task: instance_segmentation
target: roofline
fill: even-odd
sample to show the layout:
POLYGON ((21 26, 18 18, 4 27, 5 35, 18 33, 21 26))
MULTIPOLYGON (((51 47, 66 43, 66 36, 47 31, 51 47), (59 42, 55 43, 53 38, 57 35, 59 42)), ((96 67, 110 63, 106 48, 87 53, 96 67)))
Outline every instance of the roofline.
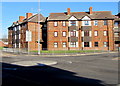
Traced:
MULTIPOLYGON (((96 12, 113 12, 111 11, 93 11, 93 13, 96 12)), ((89 13, 89 11, 85 12, 70 12, 73 13, 89 13)), ((61 13, 48 13, 51 14, 63 14, 67 12, 63 12, 61 13)))

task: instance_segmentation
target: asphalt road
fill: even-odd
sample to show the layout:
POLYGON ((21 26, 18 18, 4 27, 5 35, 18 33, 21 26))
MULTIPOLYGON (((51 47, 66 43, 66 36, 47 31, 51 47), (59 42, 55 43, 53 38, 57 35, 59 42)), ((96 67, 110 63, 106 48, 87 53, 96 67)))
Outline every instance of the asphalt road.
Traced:
POLYGON ((64 85, 71 86, 116 86, 116 85, 118 82, 118 60, 115 59, 118 57, 118 53, 105 53, 107 54, 102 54, 79 56, 45 56, 47 57, 41 56, 7 56, 2 58, 3 70, 3 86, 16 86, 20 85, 24 86, 28 85, 28 83, 32 85, 33 86, 55 86, 59 85, 64 86, 64 85), (10 64, 14 62, 18 62, 21 61, 57 61, 57 64, 55 65, 39 67, 25 67, 18 65, 12 65, 10 64), (20 82, 24 82, 23 84, 20 82), (16 84, 18 83, 20 83, 21 84, 16 84), (11 67, 12 69, 12 70, 10 69, 11 67), (16 80, 16 83, 14 81, 16 80), (16 68, 18 69, 15 69, 16 68), (14 82, 14 85, 13 83, 14 82))

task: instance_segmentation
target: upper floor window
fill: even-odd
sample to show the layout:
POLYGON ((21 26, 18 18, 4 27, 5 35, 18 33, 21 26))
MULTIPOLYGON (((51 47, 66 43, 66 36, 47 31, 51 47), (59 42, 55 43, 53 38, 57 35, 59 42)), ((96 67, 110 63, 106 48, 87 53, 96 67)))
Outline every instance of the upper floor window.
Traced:
POLYGON ((94 36, 98 36, 98 31, 94 31, 94 36))
POLYGON ((98 25, 98 21, 96 19, 94 22, 95 27, 96 26, 98 25))
POLYGON ((56 21, 54 21, 54 26, 58 26, 58 22, 56 21))
POLYGON ((76 36, 76 31, 71 31, 70 34, 72 36, 76 36))
POLYGON ((71 26, 76 26, 76 21, 70 21, 71 26))
POLYGON ((89 21, 84 21, 84 25, 89 25, 89 21))
POLYGON ((66 37, 66 31, 63 31, 62 34, 63 37, 66 37))
POLYGON ((103 34, 105 36, 107 36, 107 31, 104 31, 103 34))
POLYGON ((54 33, 55 38, 56 37, 58 36, 58 32, 56 30, 54 33))
POLYGON ((107 20, 104 20, 104 25, 107 25, 107 20))
POLYGON ((84 36, 89 36, 89 31, 84 31, 84 36))
POLYGON ((62 23, 62 26, 66 26, 66 22, 64 20, 62 23))

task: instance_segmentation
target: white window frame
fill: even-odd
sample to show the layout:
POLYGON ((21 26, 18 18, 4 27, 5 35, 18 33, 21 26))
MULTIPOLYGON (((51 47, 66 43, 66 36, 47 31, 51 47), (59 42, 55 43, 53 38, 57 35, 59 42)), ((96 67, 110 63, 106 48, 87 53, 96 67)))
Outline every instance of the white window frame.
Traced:
POLYGON ((104 47, 108 47, 108 42, 103 42, 104 47))
POLYGON ((58 26, 58 22, 56 21, 54 21, 54 26, 58 26))
POLYGON ((77 24, 78 23, 74 20, 71 20, 70 22, 70 26, 76 26, 77 24), (75 25, 73 23, 74 21, 75 25))
POLYGON ((62 26, 66 26, 66 21, 63 21, 62 24, 62 26))
POLYGON ((98 20, 95 20, 94 23, 95 26, 98 26, 98 20))
POLYGON ((98 31, 94 31, 94 36, 98 36, 98 31))
POLYGON ((58 42, 54 42, 54 48, 57 48, 58 46, 58 42))
POLYGON ((107 31, 103 31, 103 36, 107 36, 107 31))
POLYGON ((70 42, 70 47, 76 47, 76 42, 70 42))
POLYGON ((62 43, 63 47, 63 48, 67 47, 67 43, 65 42, 62 43))
POLYGON ((76 37, 76 31, 71 31, 70 33, 70 37, 76 37))
POLYGON ((54 33, 54 37, 57 37, 58 36, 58 32, 56 30, 54 33))
POLYGON ((63 31, 62 34, 63 37, 66 37, 66 31, 63 31))
POLYGON ((87 26, 89 26, 89 21, 85 20, 87 21, 84 21, 84 25, 87 26))

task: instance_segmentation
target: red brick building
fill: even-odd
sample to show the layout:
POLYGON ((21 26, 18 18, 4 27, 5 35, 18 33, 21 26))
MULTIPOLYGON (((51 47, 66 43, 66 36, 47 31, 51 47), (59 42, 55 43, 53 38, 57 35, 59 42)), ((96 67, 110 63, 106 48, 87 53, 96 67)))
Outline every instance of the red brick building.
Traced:
POLYGON ((50 13, 50 15, 46 18, 39 14, 40 18, 39 22, 38 19, 38 14, 33 15, 32 13, 26 13, 26 17, 22 16, 19 16, 19 20, 18 21, 13 23, 11 27, 8 28, 8 37, 9 47, 14 48, 28 49, 32 51, 33 50, 38 50, 38 25, 40 28, 40 44, 41 50, 114 50, 115 46, 114 43, 115 39, 114 34, 114 24, 116 20, 114 19, 116 18, 115 15, 112 15, 111 11, 93 11, 91 6, 89 9, 89 12, 71 12, 69 7, 67 10, 67 12, 59 13, 50 13), (29 43, 27 40, 27 31, 30 31, 31 33, 31 40, 29 43))
POLYGON ((43 32, 46 31, 46 26, 44 25, 46 18, 41 15, 42 14, 37 14, 33 15, 32 13, 26 13, 26 17, 22 16, 19 16, 19 20, 17 22, 13 22, 12 27, 11 25, 8 29, 8 41, 9 45, 8 43, 9 48, 15 48, 28 49, 29 47, 29 50, 37 50, 38 48, 38 27, 40 30, 40 46, 41 50, 43 48, 42 43, 43 43, 45 39, 43 36, 42 32, 43 30, 43 32), (27 34, 27 32, 28 30, 30 35, 29 39, 30 37, 29 41, 30 40, 29 42, 27 36, 26 38, 27 34), (40 16, 40 19, 37 17, 40 16), (44 40, 42 39, 44 38, 44 40))
POLYGON ((67 10, 67 12, 59 13, 50 13, 50 14, 47 20, 47 46, 48 50, 114 50, 114 34, 113 36, 114 30, 113 32, 114 24, 114 18, 115 16, 111 14, 111 11, 93 11, 92 8, 92 7, 89 8, 89 12, 71 12, 69 7, 67 10))

